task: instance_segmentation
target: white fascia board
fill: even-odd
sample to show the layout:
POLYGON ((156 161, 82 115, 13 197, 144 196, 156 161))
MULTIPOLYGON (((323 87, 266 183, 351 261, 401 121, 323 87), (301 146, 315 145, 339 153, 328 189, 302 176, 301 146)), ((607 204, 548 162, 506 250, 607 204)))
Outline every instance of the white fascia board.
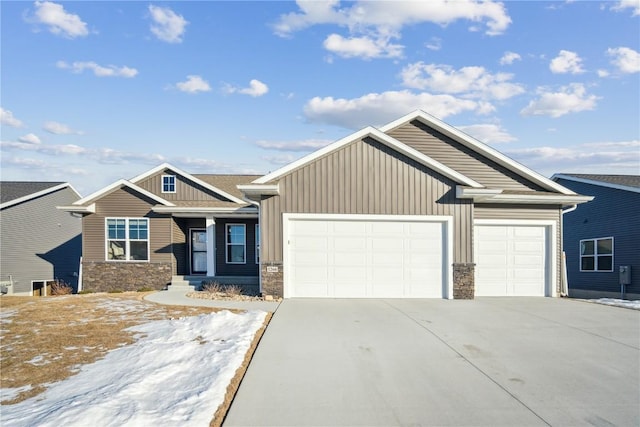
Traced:
POLYGON ((124 179, 120 179, 106 187, 95 192, 73 203, 73 205, 85 205, 109 194, 124 186, 125 186, 135 191, 148 197, 157 202, 166 206, 174 206, 174 204, 142 188, 124 179))
POLYGON ((367 127, 360 130, 328 145, 297 160, 288 164, 283 167, 253 181, 252 184, 264 184, 280 177, 296 169, 338 149, 352 142, 367 136, 375 128, 367 127))
POLYGON ((180 217, 202 217, 206 215, 225 216, 229 215, 238 216, 246 216, 253 217, 258 215, 258 210, 257 206, 243 207, 239 208, 231 207, 226 208, 204 207, 200 208, 196 207, 180 207, 158 206, 154 206, 152 209, 153 212, 164 214, 171 214, 180 217))
POLYGON ((640 188, 604 182, 601 181, 575 177, 569 175, 561 174, 554 174, 551 179, 553 180, 557 179, 561 179, 598 186, 615 189, 633 192, 640 193, 640 188))
POLYGON ((477 152, 500 164, 508 169, 513 171, 546 189, 564 194, 572 195, 576 193, 528 168, 487 145, 456 128, 421 110, 417 110, 380 128, 381 131, 386 133, 404 124, 413 120, 418 120, 446 135, 477 152))
POLYGON ((456 197, 463 199, 471 199, 476 203, 490 203, 513 204, 548 204, 575 205, 588 202, 592 200, 592 196, 569 195, 555 194, 543 194, 539 195, 533 194, 528 195, 518 194, 503 194, 501 190, 478 191, 471 189, 456 186, 456 197))
POLYGON ((237 188, 241 191, 246 195, 250 196, 259 195, 279 195, 279 185, 277 184, 272 185, 258 184, 248 184, 244 185, 237 185, 237 188))
POLYGON ((338 149, 352 142, 363 139, 366 137, 371 137, 376 140, 441 174, 461 184, 476 188, 483 188, 483 185, 465 176, 390 136, 372 127, 367 127, 331 144, 284 167, 260 178, 254 181, 253 184, 262 184, 278 178, 329 153, 338 149))
POLYGON ((56 209, 67 212, 74 213, 87 213, 85 214, 95 213, 96 210, 95 203, 93 203, 87 206, 78 206, 74 205, 66 206, 56 206, 56 209))
POLYGON ((241 199, 236 197, 182 170, 168 163, 164 163, 131 179, 130 182, 136 183, 165 169, 169 169, 177 174, 222 196, 235 203, 242 204, 246 203, 241 199))
POLYGON ((6 202, 0 205, 0 209, 2 209, 24 202, 68 187, 73 191, 79 196, 78 192, 68 183, 62 183, 34 193, 12 200, 6 202))

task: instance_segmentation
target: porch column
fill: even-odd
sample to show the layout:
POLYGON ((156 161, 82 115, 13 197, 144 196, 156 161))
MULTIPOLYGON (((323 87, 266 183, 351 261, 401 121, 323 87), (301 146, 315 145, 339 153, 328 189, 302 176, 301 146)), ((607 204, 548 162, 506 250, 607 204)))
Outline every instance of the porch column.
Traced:
POLYGON ((206 228, 207 250, 206 254, 207 258, 207 276, 215 277, 215 246, 216 248, 215 239, 215 218, 212 216, 206 216, 206 228))

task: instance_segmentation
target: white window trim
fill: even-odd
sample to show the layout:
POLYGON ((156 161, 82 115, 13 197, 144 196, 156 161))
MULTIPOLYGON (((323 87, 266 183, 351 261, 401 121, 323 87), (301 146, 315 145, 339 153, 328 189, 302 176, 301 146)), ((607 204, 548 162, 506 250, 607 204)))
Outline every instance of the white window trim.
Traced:
POLYGON ((605 273, 614 271, 614 265, 615 257, 614 259, 615 240, 613 236, 607 237, 601 237, 597 238, 581 239, 579 243, 579 262, 580 272, 589 273, 597 273, 601 272, 605 273), (594 260, 594 270, 582 270, 582 260, 583 256, 581 250, 583 242, 587 242, 590 241, 594 242, 594 255, 583 255, 589 257, 593 256, 594 260), (611 254, 597 254, 597 241, 602 240, 607 240, 611 238, 611 254), (611 265, 611 270, 606 270, 598 269, 598 256, 611 256, 612 260, 611 265))
POLYGON ((247 256, 246 258, 247 247, 246 243, 247 241, 246 228, 246 224, 236 223, 227 223, 225 226, 225 263, 230 264, 239 265, 247 263, 247 256), (231 226, 242 226, 244 230, 244 240, 243 244, 244 252, 244 262, 229 262, 229 246, 239 246, 239 244, 235 244, 229 243, 229 231, 231 226))
POLYGON ((258 264, 260 263, 260 252, 259 254, 260 248, 260 234, 259 236, 260 230, 260 226, 259 224, 255 224, 254 231, 255 252, 255 263, 258 264))
POLYGON ((161 180, 161 192, 164 193, 176 193, 176 175, 163 174, 161 180), (173 191, 165 191, 165 187, 164 182, 165 177, 169 178, 173 178, 173 191))
POLYGON ((110 262, 125 262, 150 263, 150 219, 142 217, 106 217, 104 223, 105 240, 104 245, 105 252, 104 257, 105 261, 110 262), (129 220, 143 220, 147 221, 147 240, 133 240, 136 241, 147 241, 147 260, 133 260, 129 258, 131 251, 130 251, 129 224, 129 220), (110 240, 121 240, 119 239, 109 239, 108 232, 108 220, 125 220, 125 234, 126 260, 116 260, 108 258, 108 244, 110 240))

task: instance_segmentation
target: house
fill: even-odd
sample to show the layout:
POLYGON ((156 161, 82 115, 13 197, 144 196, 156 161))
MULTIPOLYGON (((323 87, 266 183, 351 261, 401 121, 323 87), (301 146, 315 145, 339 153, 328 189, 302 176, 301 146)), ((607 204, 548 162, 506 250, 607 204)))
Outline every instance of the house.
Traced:
POLYGON ((206 280, 258 287, 259 244, 258 209, 256 205, 243 199, 237 185, 254 181, 258 176, 230 175, 192 175, 166 162, 129 180, 121 179, 69 205, 58 207, 63 211, 82 216, 83 247, 82 274, 82 288, 94 291, 137 290, 148 288, 161 289, 170 284, 174 286, 199 285, 206 280))
POLYGON ((625 297, 629 299, 640 299, 640 175, 604 175, 563 173, 552 176, 554 181, 576 192, 594 196, 594 200, 575 209, 568 209, 563 216, 564 223, 563 236, 570 296, 581 298, 608 297, 621 298, 620 266, 630 266, 630 284, 625 286, 625 297))
POLYGON ((56 206, 62 204, 70 204, 81 197, 69 183, 60 182, 1 181, 0 186, 0 277, 2 293, 25 296, 36 295, 44 295, 49 294, 51 282, 57 279, 76 288, 81 250, 81 221, 57 210, 56 206))
POLYGON ((260 243, 261 292, 285 297, 430 298, 472 298, 476 296, 556 296, 561 294, 561 212, 565 208, 589 201, 591 197, 583 196, 531 170, 455 128, 422 111, 416 111, 379 128, 367 127, 239 188, 247 198, 259 203, 261 232, 260 243))

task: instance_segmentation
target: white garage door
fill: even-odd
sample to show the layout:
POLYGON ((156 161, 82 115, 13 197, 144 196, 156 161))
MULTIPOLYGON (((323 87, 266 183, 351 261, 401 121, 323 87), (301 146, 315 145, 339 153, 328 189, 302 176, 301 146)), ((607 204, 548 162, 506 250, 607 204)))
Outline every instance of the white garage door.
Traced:
POLYGON ((548 240, 546 226, 510 225, 475 225, 474 229, 475 255, 475 296, 544 296, 546 292, 548 272, 547 268, 548 240))
POLYGON ((403 220, 401 216, 393 219, 380 219, 340 216, 340 218, 285 218, 285 250, 288 256, 285 260, 285 297, 383 298, 443 298, 447 274, 446 259, 447 221, 441 219, 437 221, 403 220))

